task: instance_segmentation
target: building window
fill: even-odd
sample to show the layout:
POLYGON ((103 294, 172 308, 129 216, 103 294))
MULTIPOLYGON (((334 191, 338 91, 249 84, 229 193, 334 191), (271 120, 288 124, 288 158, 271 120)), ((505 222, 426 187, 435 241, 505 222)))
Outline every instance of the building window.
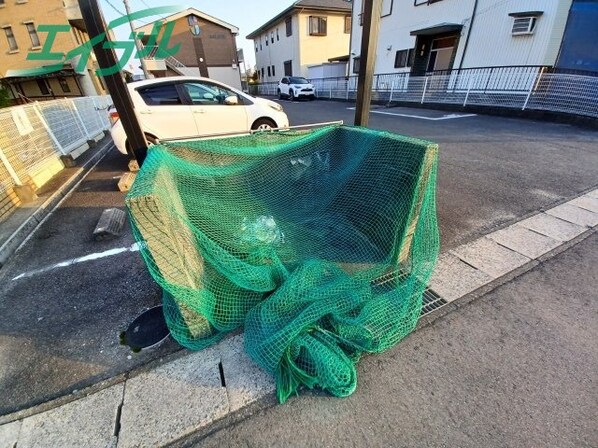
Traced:
POLYGON ((279 33, 279 29, 277 27, 276 32, 276 40, 279 41, 280 39, 279 33))
POLYGON ((325 36, 327 33, 327 18, 318 16, 309 16, 309 34, 313 36, 325 36))
POLYGON ((31 40, 33 49, 34 48, 39 47, 41 47, 41 43, 34 24, 32 23, 27 23, 25 24, 31 40))
POLYGON ((360 57, 355 57, 353 60, 353 72, 354 74, 358 74, 359 73, 360 65, 360 57))
POLYGON ((526 35, 533 34, 535 28, 536 22, 536 17, 515 17, 513 21, 512 31, 512 35, 526 35))
POLYGON ((5 33, 8 43, 9 47, 9 51, 17 51, 18 49, 18 45, 12 30, 12 27, 8 26, 4 28, 5 33))
POLYGON ((5 0, 0 0, 0 7, 4 6, 5 4, 5 0))
POLYGON ((258 46, 256 42, 255 47, 255 51, 257 54, 258 50, 258 46))
POLYGON ((261 71, 261 77, 263 80, 264 76, 264 69, 262 66, 261 71))
POLYGON ((402 50, 397 50, 395 57, 394 68, 401 68, 408 67, 412 66, 412 62, 414 54, 413 49, 406 49, 402 50))
POLYGON ((271 34, 271 43, 274 43, 274 31, 272 31, 271 34))
POLYGON ((70 87, 66 79, 62 77, 59 77, 58 80, 63 92, 66 93, 70 93, 71 91, 70 87))
POLYGON ((261 38, 260 37, 259 43, 260 51, 263 49, 262 44, 261 38))
POLYGON ((344 33, 346 34, 350 34, 351 32, 351 23, 352 17, 350 16, 345 16, 344 21, 344 33))
POLYGON ((272 65, 272 76, 275 77, 276 75, 275 71, 275 67, 276 66, 272 65))
POLYGON ((36 81, 39 89, 42 95, 48 95, 50 94, 49 87, 46 80, 44 79, 37 79, 36 81))
POLYGON ((269 65, 267 68, 267 76, 269 77, 273 76, 271 74, 271 68, 269 65))
POLYGON ((265 45, 268 46, 269 44, 268 39, 268 35, 265 35, 265 45))
POLYGON ((293 75, 292 68, 292 60, 289 60, 284 62, 284 75, 287 76, 291 76, 293 75))
POLYGON ((288 17, 285 21, 286 29, 286 35, 287 37, 292 36, 293 32, 292 25, 292 17, 288 17))

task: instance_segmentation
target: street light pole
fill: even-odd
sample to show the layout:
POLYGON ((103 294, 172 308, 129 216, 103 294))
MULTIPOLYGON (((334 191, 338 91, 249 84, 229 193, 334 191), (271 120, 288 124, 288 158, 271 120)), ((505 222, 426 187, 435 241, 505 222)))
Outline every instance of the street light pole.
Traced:
MULTIPOLYGON (((147 151, 147 143, 134 108, 128 89, 123 79, 120 71, 110 75, 102 75, 118 113, 127 137, 129 155, 131 160, 141 165, 147 151)), ((107 38, 107 32, 105 22, 98 4, 98 0, 79 0, 79 5, 90 39, 102 35, 107 38)), ((118 62, 113 48, 103 48, 104 40, 100 40, 93 48, 99 67, 106 70, 117 66, 118 62)))
POLYGON ((354 124, 357 126, 367 126, 369 121, 369 116, 374 72, 379 31, 383 0, 364 0, 364 4, 363 23, 361 49, 359 60, 359 67, 355 119, 354 124))
POLYGON ((139 41, 135 32, 135 28, 134 21, 130 19, 131 15, 130 5, 128 0, 123 0, 124 6, 126 12, 129 17, 129 23, 131 31, 137 52, 141 57, 139 58, 141 65, 142 70, 144 74, 145 79, 150 79, 151 75, 148 70, 145 59, 142 55, 143 55, 143 47, 140 41, 139 41))

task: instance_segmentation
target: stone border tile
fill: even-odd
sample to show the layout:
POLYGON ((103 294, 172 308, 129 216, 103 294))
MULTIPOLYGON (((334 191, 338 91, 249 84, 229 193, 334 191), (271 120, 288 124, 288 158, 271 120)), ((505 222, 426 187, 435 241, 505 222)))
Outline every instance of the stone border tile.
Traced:
POLYGON ((544 213, 542 213, 519 222, 517 225, 524 227, 557 240, 564 242, 568 241, 583 233, 586 229, 585 228, 544 213))
POLYGON ((222 342, 218 346, 221 356, 222 365, 230 407, 230 412, 236 411, 275 391, 276 388, 273 376, 263 370, 254 362, 249 357, 244 349, 244 335, 237 335, 222 342))
POLYGON ((49 447, 73 448, 86 447, 106 447, 114 444, 116 440, 114 434, 117 409, 122 400, 124 384, 118 384, 84 398, 54 409, 23 419, 18 442, 18 448, 49 447))
POLYGON ((529 262, 529 258, 511 250, 501 246, 487 237, 483 237, 473 242, 462 246, 450 251, 466 263, 487 274, 493 278, 497 278, 529 262))
POLYGON ((0 448, 12 448, 16 446, 22 422, 20 421, 16 421, 0 426, 0 448))
POLYGON ((463 296, 492 281, 492 277, 483 272, 476 269, 460 260, 457 256, 448 253, 440 256, 435 270, 429 282, 429 287, 436 292, 443 298, 449 302, 453 301, 463 296))
POLYGON ((220 357, 216 346, 183 357, 132 378, 126 384, 122 412, 118 448, 124 448, 142 446, 164 446, 209 425, 213 422, 229 413, 229 407, 226 389, 221 383, 219 368, 220 357))
POLYGON ((598 225, 598 214, 578 207, 569 203, 565 203, 546 211, 546 214, 554 216, 564 220, 581 226, 590 227, 598 225))
POLYGON ((541 234, 537 233, 522 226, 516 224, 488 235, 488 237, 499 244, 528 257, 534 259, 542 255, 559 246, 562 242, 541 234))
POLYGON ((576 206, 583 209, 590 211, 594 213, 598 213, 598 199, 587 195, 586 196, 582 196, 574 199, 568 202, 568 203, 576 206))

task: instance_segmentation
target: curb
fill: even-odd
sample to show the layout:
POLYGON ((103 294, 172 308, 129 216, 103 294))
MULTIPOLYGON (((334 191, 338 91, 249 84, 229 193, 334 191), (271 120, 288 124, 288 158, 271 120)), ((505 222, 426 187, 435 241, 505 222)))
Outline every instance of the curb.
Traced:
POLYGON ((110 140, 101 148, 81 167, 47 199, 39 207, 25 222, 20 225, 0 248, 0 269, 5 265, 8 260, 35 231, 39 226, 58 206, 72 191, 85 176, 106 156, 113 146, 113 142, 110 140))

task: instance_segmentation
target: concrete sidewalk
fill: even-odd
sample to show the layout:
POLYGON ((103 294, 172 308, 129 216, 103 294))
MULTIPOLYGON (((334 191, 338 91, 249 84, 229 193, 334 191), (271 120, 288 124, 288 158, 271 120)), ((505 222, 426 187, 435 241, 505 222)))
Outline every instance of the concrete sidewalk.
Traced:
MULTIPOLYGON (((531 393, 539 394, 530 407, 559 404, 557 397, 540 395, 532 377, 536 375, 547 388, 566 389, 591 396, 586 380, 596 366, 596 351, 587 347, 596 337, 594 287, 598 276, 597 267, 598 189, 443 254, 430 284, 441 296, 443 306, 420 320, 419 331, 388 353, 366 358, 359 368, 360 382, 357 394, 344 401, 321 394, 309 394, 262 415, 264 428, 249 436, 243 422, 233 431, 218 433, 215 440, 226 446, 242 444, 252 437, 262 445, 320 445, 341 446, 349 443, 349 433, 361 445, 390 445, 393 418, 406 427, 419 419, 417 410, 424 409, 432 427, 416 426, 403 446, 410 446, 428 430, 440 438, 446 415, 433 412, 440 403, 455 403, 446 413, 462 412, 475 421, 473 406, 479 406, 483 424, 489 424, 490 412, 499 412, 516 391, 523 399, 531 393), (492 306, 498 308, 440 320, 461 319, 454 335, 434 320, 456 310, 470 310, 479 305, 463 308, 465 304, 503 285, 507 285, 485 297, 500 297, 492 306), (289 429, 284 443, 276 431, 284 431, 270 421, 280 419, 290 426, 295 421, 309 421, 306 439, 293 440, 299 428, 289 429), (580 360, 571 372, 578 383, 575 387, 570 386, 563 371, 578 354, 580 360), (351 415, 354 411, 384 426, 366 425, 351 415), (344 420, 348 421, 351 430, 336 431, 344 420), (425 394, 436 387, 439 398, 430 398, 425 394), (578 313, 582 327, 570 329, 578 313), (375 410, 393 417, 371 418, 375 410), (286 415, 304 404, 298 416, 286 415), (487 398, 494 410, 483 410, 487 398), (429 399, 428 409, 416 400, 429 399), (517 286, 524 272, 529 280, 517 286), (439 325, 441 330, 437 336, 432 329, 439 325), (410 342, 424 339, 410 348, 410 342), (509 375, 500 370, 507 366, 509 375)), ((45 408, 1 418, 0 439, 8 446, 94 446, 162 446, 214 432, 241 420, 255 407, 273 404, 274 380, 252 363, 243 351, 242 336, 234 336, 209 349, 191 354, 182 351, 136 370, 105 384, 78 392, 79 400, 47 404, 45 408)), ((480 440, 491 440, 504 429, 495 423, 480 440)), ((450 446, 465 444, 468 439, 460 434, 450 446)), ((557 419, 559 408, 549 408, 546 416, 557 419)), ((586 407, 572 409, 586 419, 586 407)), ((582 437, 590 437, 584 425, 582 437)), ((529 408, 519 403, 521 413, 529 408)), ((540 411, 529 418, 537 419, 540 411)), ((518 437, 529 437, 523 431, 518 437)), ((574 403, 568 395, 566 403, 574 403)), ((511 445, 507 436, 504 445, 511 445)))

